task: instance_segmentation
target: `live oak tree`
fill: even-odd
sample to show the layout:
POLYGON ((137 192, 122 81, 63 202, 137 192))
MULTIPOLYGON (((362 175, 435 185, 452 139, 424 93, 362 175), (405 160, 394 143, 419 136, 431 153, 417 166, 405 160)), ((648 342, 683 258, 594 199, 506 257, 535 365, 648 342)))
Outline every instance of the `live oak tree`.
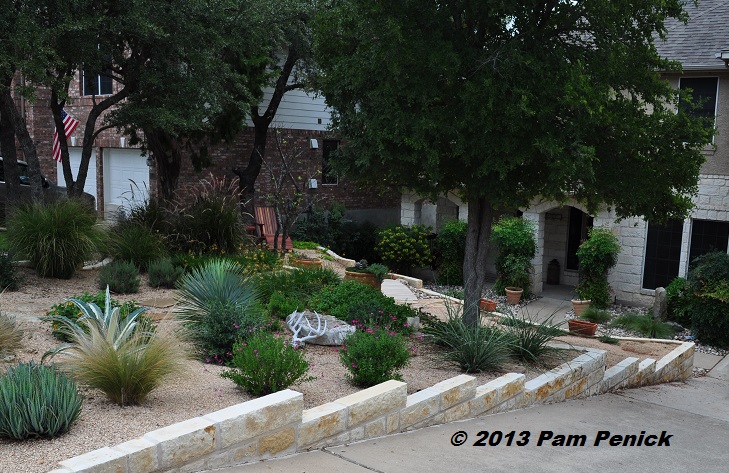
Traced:
POLYGON ((315 58, 322 70, 319 85, 333 111, 333 128, 345 138, 346 146, 336 164, 341 172, 372 186, 398 186, 431 198, 455 190, 468 204, 468 230, 464 263, 465 321, 476 323, 478 315, 477 302, 483 286, 493 218, 496 211, 526 207, 537 197, 562 202, 574 197, 592 211, 607 205, 621 217, 642 215, 649 220, 685 215, 696 192, 702 147, 710 141, 711 128, 677 108, 678 95, 661 76, 659 71, 679 71, 680 65, 658 57, 653 42, 665 33, 664 22, 669 17, 686 19, 680 0, 578 0, 475 2, 459 0, 341 0, 320 14, 315 26, 315 58))

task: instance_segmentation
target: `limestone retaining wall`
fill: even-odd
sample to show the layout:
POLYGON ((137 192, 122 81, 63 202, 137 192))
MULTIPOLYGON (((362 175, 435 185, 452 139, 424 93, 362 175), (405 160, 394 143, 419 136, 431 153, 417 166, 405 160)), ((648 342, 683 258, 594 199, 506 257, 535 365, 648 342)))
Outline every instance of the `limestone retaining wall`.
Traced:
POLYGON ((232 466, 332 445, 337 445, 438 424, 540 404, 586 397, 618 389, 686 379, 692 374, 694 343, 666 342, 675 344, 677 348, 659 360, 628 358, 610 369, 605 369, 606 351, 575 347, 585 353, 530 381, 523 374, 509 373, 478 387, 473 376, 460 375, 408 396, 407 384, 397 381, 389 381, 313 408, 304 410, 303 394, 288 389, 150 432, 139 438, 111 447, 105 447, 61 462, 53 473, 106 473, 197 472, 232 466))

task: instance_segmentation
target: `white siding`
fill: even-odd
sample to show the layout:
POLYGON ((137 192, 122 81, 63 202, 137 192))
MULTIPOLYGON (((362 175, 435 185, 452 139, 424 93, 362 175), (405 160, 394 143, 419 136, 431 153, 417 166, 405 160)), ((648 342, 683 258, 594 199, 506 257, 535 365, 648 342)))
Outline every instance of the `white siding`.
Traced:
MULTIPOLYGON (((272 124, 271 127, 305 130, 325 131, 330 122, 330 113, 322 96, 316 96, 308 94, 301 90, 294 90, 288 92, 284 95, 272 124)), ((265 107, 269 104, 273 91, 271 87, 264 89, 264 97, 260 106, 260 113, 264 113, 265 107)), ((248 119, 246 122, 248 126, 253 126, 252 120, 248 119)))
MULTIPOLYGON (((96 172, 96 149, 93 149, 87 172, 87 176, 84 187, 84 191, 94 196, 98 203, 96 172)), ((75 181, 80 167, 82 149, 79 147, 69 147, 69 154, 70 162, 73 178, 75 181)), ((65 187, 66 185, 63 175, 63 171, 61 163, 57 163, 57 185, 65 187)))

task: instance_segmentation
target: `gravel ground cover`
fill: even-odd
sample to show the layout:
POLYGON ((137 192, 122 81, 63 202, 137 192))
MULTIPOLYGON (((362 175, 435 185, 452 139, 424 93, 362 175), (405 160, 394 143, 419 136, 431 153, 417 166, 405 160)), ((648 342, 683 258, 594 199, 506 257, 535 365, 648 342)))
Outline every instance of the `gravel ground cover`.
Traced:
MULTIPOLYGON (((103 394, 95 390, 83 389, 85 399, 80 419, 67 434, 52 440, 34 440, 19 442, 0 440, 0 471, 38 473, 54 469, 58 461, 105 446, 111 446, 138 437, 149 431, 252 399, 230 381, 219 376, 225 368, 190 359, 184 361, 184 372, 151 394, 143 405, 122 408, 108 401, 103 394)), ((84 291, 95 292, 98 270, 81 271, 69 280, 41 279, 28 269, 20 268, 24 281, 20 291, 3 293, 0 297, 0 310, 15 316, 25 331, 24 346, 18 354, 0 361, 0 371, 20 361, 39 361, 44 352, 59 343, 52 337, 48 324, 39 320, 53 305, 84 291)), ((307 346, 304 352, 311 366, 310 373, 316 380, 291 387, 304 394, 305 406, 309 408, 357 391, 346 379, 346 371, 339 362, 339 354, 335 347, 307 346)), ((459 374, 458 370, 440 366, 435 361, 439 352, 416 335, 409 341, 415 352, 408 367, 402 371, 403 380, 408 383, 408 392, 412 393, 459 374)), ((483 384, 507 372, 522 372, 530 379, 576 356, 575 352, 557 352, 540 366, 507 365, 499 372, 477 374, 478 383, 483 384)), ((116 299, 167 303, 174 297, 174 291, 151 289, 143 279, 139 294, 130 295, 113 295, 116 299)), ((157 307, 150 314, 159 321, 158 330, 162 333, 176 333, 177 327, 171 307, 157 307)), ((640 355, 616 348, 609 362, 616 363, 627 356, 654 357, 659 345, 640 355)), ((572 337, 564 340, 575 345, 584 345, 584 339, 572 337)), ((327 261, 338 273, 344 270, 335 263, 327 261)))

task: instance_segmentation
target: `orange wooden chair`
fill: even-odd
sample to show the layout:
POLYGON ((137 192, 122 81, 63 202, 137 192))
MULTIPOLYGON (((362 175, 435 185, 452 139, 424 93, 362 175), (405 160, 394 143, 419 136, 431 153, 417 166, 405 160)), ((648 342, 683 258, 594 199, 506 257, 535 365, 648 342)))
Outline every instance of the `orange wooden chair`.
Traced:
MULTIPOLYGON (((269 249, 273 249, 276 229, 277 226, 275 212, 273 207, 255 207, 255 213, 256 223, 259 228, 259 237, 263 243, 264 239, 269 249)), ((290 237, 287 237, 286 242, 286 250, 292 250, 293 248, 292 242, 290 237)), ((278 247, 280 249, 283 247, 281 234, 278 247)))

